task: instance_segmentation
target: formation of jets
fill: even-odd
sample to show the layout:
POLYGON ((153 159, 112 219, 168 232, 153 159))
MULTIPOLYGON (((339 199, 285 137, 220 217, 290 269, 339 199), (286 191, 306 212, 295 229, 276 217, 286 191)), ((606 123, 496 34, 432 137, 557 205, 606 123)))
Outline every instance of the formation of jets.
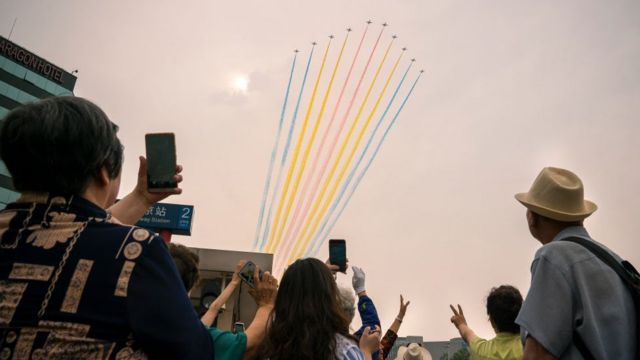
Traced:
MULTIPOLYGON (((369 25, 373 23, 370 19, 366 21, 366 24, 369 25)), ((349 27, 345 30, 348 32, 351 32, 353 28, 349 27)), ((385 22, 381 25, 386 28, 389 24, 385 22)), ((329 35, 329 39, 334 39, 335 36, 333 34, 329 35)), ((391 38, 396 39, 398 36, 394 34, 391 38)), ((406 51, 408 47, 404 47, 403 46, 402 51, 406 51)), ((313 46, 317 45, 317 42, 313 41, 312 44, 313 46)), ((300 51, 296 48, 293 52, 297 53, 300 51)), ((416 60, 417 59, 413 58, 412 57, 411 62, 415 62, 416 60)), ((420 74, 424 72, 424 70, 420 70, 420 74)))

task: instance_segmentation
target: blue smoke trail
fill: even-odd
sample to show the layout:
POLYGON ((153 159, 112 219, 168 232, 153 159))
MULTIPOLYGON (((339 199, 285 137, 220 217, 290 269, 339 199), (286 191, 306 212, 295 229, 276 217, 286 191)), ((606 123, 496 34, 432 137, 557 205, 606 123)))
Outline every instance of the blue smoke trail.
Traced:
POLYGON ((256 249, 258 244, 261 226, 262 225, 266 202, 271 180, 279 141, 284 121, 285 112, 288 100, 297 57, 297 50, 296 50, 293 61, 284 100, 282 107, 279 123, 274 145, 272 150, 270 163, 264 188, 262 202, 258 219, 253 247, 254 251, 256 249))
MULTIPOLYGON (((370 166, 377 155, 390 130, 393 126, 415 88, 418 81, 422 75, 423 71, 421 71, 411 87, 390 123, 388 125, 373 153, 371 157, 362 171, 358 176, 355 183, 337 215, 323 233, 320 231, 316 236, 316 238, 324 239, 333 228, 345 209, 360 183, 362 179, 368 171, 370 166), (318 235, 322 234, 322 236, 318 235)), ((324 241, 321 241, 315 249, 310 254, 310 256, 315 255, 324 241)), ((328 221, 329 216, 327 216, 324 221, 328 221)))
POLYGON ((314 43, 310 52, 303 79, 296 105, 289 130, 284 150, 282 156, 280 169, 274 190, 272 194, 271 203, 267 217, 262 240, 260 243, 260 252, 264 249, 266 239, 268 239, 269 229, 271 224, 271 220, 273 207, 273 202, 278 191, 281 186, 282 176, 288 155, 289 150, 298 113, 299 108, 306 82, 315 47, 315 43, 314 43))
POLYGON ((344 195, 347 188, 351 183, 356 171, 362 162, 369 148, 373 141, 375 135, 386 116, 398 93, 405 80, 407 75, 413 64, 413 60, 407 68, 402 77, 385 109, 378 120, 366 144, 354 166, 352 167, 346 180, 341 186, 337 196, 332 202, 329 211, 323 220, 321 226, 314 237, 313 240, 307 248, 304 256, 309 256, 311 252, 315 247, 319 239, 318 235, 323 233, 323 231, 326 226, 329 219, 337 207, 344 195))

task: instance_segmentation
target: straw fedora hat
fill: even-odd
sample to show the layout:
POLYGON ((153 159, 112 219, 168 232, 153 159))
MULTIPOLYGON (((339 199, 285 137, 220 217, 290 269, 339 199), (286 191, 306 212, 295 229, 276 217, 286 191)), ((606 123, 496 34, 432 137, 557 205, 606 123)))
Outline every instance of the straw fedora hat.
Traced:
POLYGON ((552 219, 565 222, 578 221, 586 218, 597 210, 597 205, 590 201, 584 199, 584 191, 582 181, 572 172, 564 169, 551 167, 546 167, 540 173, 533 183, 529 191, 525 193, 519 193, 515 195, 515 198, 526 207, 533 212, 552 219))
POLYGON ((432 356, 428 350, 416 343, 412 343, 407 346, 403 346, 399 347, 397 355, 395 360, 432 360, 432 356))

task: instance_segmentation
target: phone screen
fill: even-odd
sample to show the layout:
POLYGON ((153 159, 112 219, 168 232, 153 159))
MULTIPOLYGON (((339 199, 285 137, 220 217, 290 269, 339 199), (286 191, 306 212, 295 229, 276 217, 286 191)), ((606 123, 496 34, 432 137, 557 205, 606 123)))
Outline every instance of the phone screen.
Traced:
POLYGON ((340 271, 345 272, 346 270, 346 260, 347 262, 346 253, 346 244, 345 240, 339 239, 331 239, 329 242, 329 251, 330 263, 336 265, 340 266, 340 271))
POLYGON ((173 133, 158 133, 154 134, 146 134, 145 139, 147 163, 147 174, 149 191, 167 191, 176 187, 177 185, 173 178, 176 173, 176 156, 175 137, 173 133))
POLYGON ((234 325, 234 332, 237 333, 243 333, 245 330, 245 326, 243 322, 236 322, 234 325))
POLYGON ((248 285, 253 288, 255 288, 254 278, 254 274, 256 269, 256 267, 254 263, 250 261, 247 261, 244 266, 243 266, 239 272, 239 276, 243 282, 244 281, 248 285))

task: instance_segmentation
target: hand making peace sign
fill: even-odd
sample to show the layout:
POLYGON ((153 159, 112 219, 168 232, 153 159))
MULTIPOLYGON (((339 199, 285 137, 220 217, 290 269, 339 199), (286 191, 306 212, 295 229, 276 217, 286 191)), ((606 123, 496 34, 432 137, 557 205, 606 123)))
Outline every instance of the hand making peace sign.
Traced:
POLYGON ((452 305, 450 305, 451 310, 452 310, 454 315, 450 319, 452 323, 456 326, 457 329, 461 325, 467 325, 466 319, 465 319, 463 311, 460 305, 458 303, 458 310, 452 305))

